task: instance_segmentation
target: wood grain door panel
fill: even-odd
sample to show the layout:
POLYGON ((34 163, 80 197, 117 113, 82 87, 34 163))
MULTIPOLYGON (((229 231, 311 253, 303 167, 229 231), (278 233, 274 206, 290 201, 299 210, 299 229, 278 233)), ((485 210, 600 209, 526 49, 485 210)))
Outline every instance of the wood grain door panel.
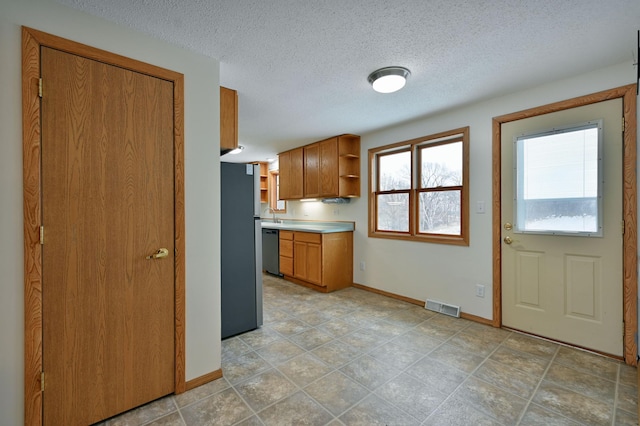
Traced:
POLYGON ((42 48, 42 76, 46 87, 42 102, 42 166, 43 222, 46 242, 43 246, 43 364, 47 379, 47 388, 43 398, 44 424, 90 424, 174 392, 174 228, 173 83, 48 48, 42 48), (168 248, 169 257, 150 261, 144 258, 161 247, 168 248))

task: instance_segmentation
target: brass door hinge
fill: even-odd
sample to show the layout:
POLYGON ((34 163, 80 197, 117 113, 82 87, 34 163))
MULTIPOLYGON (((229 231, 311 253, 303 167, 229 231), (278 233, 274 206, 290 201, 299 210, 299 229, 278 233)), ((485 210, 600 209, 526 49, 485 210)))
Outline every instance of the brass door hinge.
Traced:
POLYGON ((43 82, 42 78, 39 78, 38 89, 38 94, 41 99, 43 96, 43 82))
POLYGON ((624 235, 625 233, 625 222, 623 219, 621 222, 621 234, 624 235))
POLYGON ((40 244, 43 245, 44 243, 44 226, 40 226, 39 236, 40 238, 40 244))
POLYGON ((40 377, 41 383, 41 391, 42 393, 45 389, 45 373, 43 372, 41 372, 41 379, 40 377))

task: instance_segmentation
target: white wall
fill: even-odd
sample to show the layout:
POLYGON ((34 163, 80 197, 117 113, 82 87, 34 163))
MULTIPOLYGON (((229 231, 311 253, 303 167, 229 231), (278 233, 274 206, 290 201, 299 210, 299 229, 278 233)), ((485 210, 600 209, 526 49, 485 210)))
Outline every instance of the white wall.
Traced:
POLYGON ((24 307, 23 290, 22 175, 21 78, 21 25, 26 26, 185 74, 185 185, 186 209, 186 380, 192 379, 219 369, 221 364, 220 346, 219 207, 219 61, 181 49, 46 0, 0 0, 0 75, 3 87, 0 103, 0 197, 2 204, 0 215, 0 401, 1 424, 23 425, 24 307))

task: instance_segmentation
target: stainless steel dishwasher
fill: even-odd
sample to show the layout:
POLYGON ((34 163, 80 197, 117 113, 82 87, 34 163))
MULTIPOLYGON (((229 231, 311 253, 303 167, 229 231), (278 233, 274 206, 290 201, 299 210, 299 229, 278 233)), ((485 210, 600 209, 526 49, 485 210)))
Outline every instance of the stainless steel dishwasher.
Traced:
POLYGON ((279 230, 276 229, 262 228, 262 245, 263 269, 267 272, 276 275, 281 276, 279 269, 279 230))

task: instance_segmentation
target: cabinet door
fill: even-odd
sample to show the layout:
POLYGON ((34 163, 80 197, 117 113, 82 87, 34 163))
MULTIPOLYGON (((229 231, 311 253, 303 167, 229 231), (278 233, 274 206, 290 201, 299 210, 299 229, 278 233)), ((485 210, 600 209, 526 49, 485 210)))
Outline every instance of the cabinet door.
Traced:
POLYGON ((279 165, 279 176, 280 184, 279 188, 280 194, 280 199, 285 200, 291 198, 291 158, 289 150, 288 152, 281 153, 278 155, 279 165))
POLYGON ((319 196, 326 197, 338 197, 338 138, 333 138, 319 143, 319 196))
POLYGON ((322 179, 320 165, 320 144, 316 143, 304 147, 304 196, 307 198, 319 197, 321 195, 320 188, 320 180, 322 179))
POLYGON ((306 243, 306 280, 319 285, 323 285, 322 280, 322 252, 320 244, 306 243))
MULTIPOLYGON (((290 173, 289 178, 290 198, 299 199, 304 197, 303 185, 304 179, 303 173, 304 171, 303 148, 298 148, 290 151, 290 173)), ((280 179, 282 179, 281 175, 280 179)))
POLYGON ((237 148, 238 144, 238 123, 237 114, 238 110, 237 91, 223 87, 220 87, 220 145, 221 151, 228 151, 237 148))
POLYGON ((302 242, 294 241, 294 255, 293 259, 294 267, 294 277, 304 280, 307 280, 307 242, 302 242))

